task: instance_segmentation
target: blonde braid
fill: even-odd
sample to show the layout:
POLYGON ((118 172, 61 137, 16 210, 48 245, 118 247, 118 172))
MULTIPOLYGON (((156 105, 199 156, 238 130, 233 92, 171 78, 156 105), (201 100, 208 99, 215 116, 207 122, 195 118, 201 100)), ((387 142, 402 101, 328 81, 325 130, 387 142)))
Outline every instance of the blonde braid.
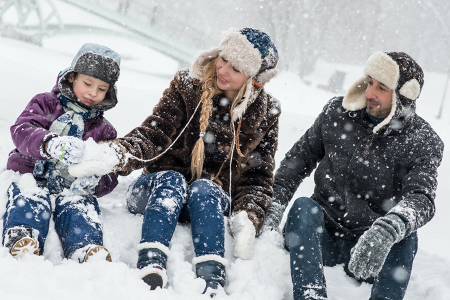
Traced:
POLYGON ((212 104, 211 100, 214 95, 218 93, 219 90, 217 86, 215 68, 216 62, 218 58, 216 58, 208 63, 204 68, 205 80, 202 86, 203 90, 202 95, 200 100, 202 103, 202 109, 200 119, 200 136, 195 145, 192 151, 191 168, 192 177, 196 176, 196 179, 200 179, 203 170, 204 156, 204 142, 203 137, 209 124, 209 117, 211 113, 212 109, 212 104))

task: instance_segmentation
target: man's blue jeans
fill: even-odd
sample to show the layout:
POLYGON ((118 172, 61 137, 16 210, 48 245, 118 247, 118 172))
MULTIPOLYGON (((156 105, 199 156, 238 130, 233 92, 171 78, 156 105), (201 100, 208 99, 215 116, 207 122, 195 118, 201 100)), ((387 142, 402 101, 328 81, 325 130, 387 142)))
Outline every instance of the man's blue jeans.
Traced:
MULTIPOLYGON (((326 284, 324 275, 323 266, 334 266, 338 264, 344 264, 344 269, 349 276, 354 277, 348 269, 348 263, 350 259, 350 251, 356 243, 337 238, 325 229, 324 217, 322 209, 319 204, 310 198, 303 197, 296 200, 289 212, 285 228, 285 246, 290 253, 291 275, 295 300, 308 299, 327 299, 326 284)), ((409 282, 414 258, 417 251, 417 235, 414 233, 393 246, 379 275, 375 278, 370 278, 364 282, 373 283, 370 299, 398 300, 403 299, 409 282)))
POLYGON ((223 189, 210 180, 202 179, 194 181, 189 187, 183 175, 174 171, 164 171, 140 176, 129 186, 127 194, 127 203, 129 211, 135 214, 143 214, 143 219, 141 243, 150 242, 158 242, 168 247, 178 222, 191 222, 192 236, 196 256, 213 254, 224 257, 224 238, 225 232, 224 215, 229 213, 230 205, 230 199, 223 189))

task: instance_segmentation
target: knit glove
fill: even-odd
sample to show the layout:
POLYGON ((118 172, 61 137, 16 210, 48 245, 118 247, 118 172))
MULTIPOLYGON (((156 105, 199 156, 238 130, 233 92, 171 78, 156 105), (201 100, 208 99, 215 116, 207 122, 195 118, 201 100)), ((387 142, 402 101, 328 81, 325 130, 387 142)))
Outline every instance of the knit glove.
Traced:
POLYGON ((382 268, 391 249, 394 244, 402 240, 405 236, 406 230, 406 226, 404 222, 399 216, 393 214, 389 214, 376 220, 373 224, 359 239, 357 243, 351 250, 351 256, 348 267, 351 272, 358 278, 366 279, 370 277, 376 277, 382 268))
POLYGON ((250 220, 246 211, 242 211, 230 218, 230 227, 231 233, 234 238, 234 255, 239 258, 244 259, 248 259, 252 256, 253 252, 254 245, 256 233, 255 225, 250 220))
POLYGON ((51 138, 47 143, 46 148, 46 152, 53 158, 55 158, 68 165, 77 164, 81 162, 83 155, 85 146, 82 140, 78 138, 71 136, 60 136, 51 138))
POLYGON ((76 195, 86 195, 90 194, 90 195, 94 194, 96 186, 98 185, 100 178, 101 177, 94 175, 93 175, 81 178, 77 178, 72 184, 70 188, 71 192, 76 195))
POLYGON ((280 204, 276 202, 272 202, 272 203, 268 210, 263 224, 261 230, 261 232, 270 231, 277 231, 282 218, 284 213, 285 207, 280 204))

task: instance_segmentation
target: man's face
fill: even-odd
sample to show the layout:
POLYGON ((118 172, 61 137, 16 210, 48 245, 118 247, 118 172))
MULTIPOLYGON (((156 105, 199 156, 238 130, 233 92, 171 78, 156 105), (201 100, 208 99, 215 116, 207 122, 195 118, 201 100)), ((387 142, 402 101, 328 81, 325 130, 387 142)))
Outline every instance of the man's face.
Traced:
POLYGON ((393 91, 377 80, 369 76, 368 80, 368 84, 365 93, 367 104, 366 109, 367 113, 376 118, 383 119, 387 117, 391 113, 393 91))

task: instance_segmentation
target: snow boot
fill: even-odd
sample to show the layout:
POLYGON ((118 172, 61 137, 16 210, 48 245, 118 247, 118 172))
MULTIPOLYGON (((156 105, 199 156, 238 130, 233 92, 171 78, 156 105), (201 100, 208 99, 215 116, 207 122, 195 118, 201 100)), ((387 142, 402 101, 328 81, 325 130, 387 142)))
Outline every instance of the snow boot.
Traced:
POLYGON ((16 257, 20 257, 27 253, 31 253, 39 256, 39 246, 38 237, 39 233, 36 229, 21 227, 13 227, 7 230, 4 241, 4 246, 8 248, 11 255, 16 257))
POLYGON ((207 294, 213 299, 216 295, 225 293, 223 289, 226 283, 226 260, 218 255, 207 255, 194 258, 194 261, 196 272, 197 277, 205 280, 206 285, 203 294, 207 294))
POLYGON ((142 270, 140 272, 142 280, 150 286, 150 290, 154 290, 159 287, 160 288, 164 288, 168 282, 167 278, 166 265, 169 252, 168 247, 156 242, 151 243, 143 243, 138 245, 138 251, 139 249, 137 267, 142 270))
POLYGON ((101 260, 105 260, 109 262, 113 262, 111 256, 109 252, 104 246, 100 245, 95 245, 91 244, 76 250, 73 253, 70 257, 71 259, 76 260, 80 263, 83 263, 88 261, 101 260))

